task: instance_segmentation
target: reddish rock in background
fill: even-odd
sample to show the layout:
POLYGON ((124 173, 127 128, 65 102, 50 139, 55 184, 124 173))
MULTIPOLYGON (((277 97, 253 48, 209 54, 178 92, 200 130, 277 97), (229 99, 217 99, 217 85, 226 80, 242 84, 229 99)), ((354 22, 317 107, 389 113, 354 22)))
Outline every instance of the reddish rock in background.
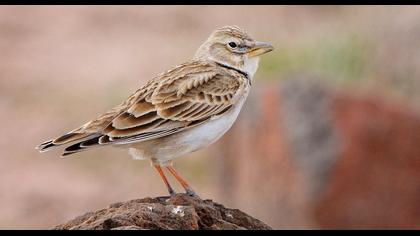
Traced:
POLYGON ((322 226, 328 228, 341 228, 345 227, 358 228, 420 228, 420 117, 405 106, 369 97, 357 97, 344 94, 335 94, 333 107, 334 125, 341 138, 341 145, 339 161, 333 170, 333 174, 327 190, 317 208, 317 219, 322 226))
POLYGON ((420 229, 420 113, 412 107, 369 94, 349 92, 328 87, 314 79, 292 78, 272 87, 260 87, 251 95, 237 123, 219 144, 219 150, 213 155, 221 155, 226 160, 223 166, 218 166, 223 192, 227 198, 239 205, 253 205, 256 210, 250 214, 257 215, 272 215, 266 222, 281 228, 347 228, 351 229, 372 228, 420 229), (258 209, 259 201, 265 201, 258 209), (269 196, 262 200, 259 195, 269 196))

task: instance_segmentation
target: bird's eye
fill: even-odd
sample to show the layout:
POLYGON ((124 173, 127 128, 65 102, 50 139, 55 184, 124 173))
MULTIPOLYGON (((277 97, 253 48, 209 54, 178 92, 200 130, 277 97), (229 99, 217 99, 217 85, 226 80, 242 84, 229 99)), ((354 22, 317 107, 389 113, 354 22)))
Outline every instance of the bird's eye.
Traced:
POLYGON ((234 42, 229 42, 229 46, 232 48, 236 48, 237 46, 238 45, 234 42))

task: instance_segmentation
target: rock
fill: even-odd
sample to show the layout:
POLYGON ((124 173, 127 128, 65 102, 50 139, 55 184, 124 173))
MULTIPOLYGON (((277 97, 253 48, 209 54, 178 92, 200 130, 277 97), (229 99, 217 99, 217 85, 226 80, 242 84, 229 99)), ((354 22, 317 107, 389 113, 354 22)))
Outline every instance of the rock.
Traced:
POLYGON ((239 210, 226 208, 222 205, 209 200, 203 200, 197 197, 192 197, 185 194, 176 194, 175 196, 169 197, 146 198, 111 204, 109 207, 93 212, 89 212, 65 223, 54 227, 55 230, 139 230, 148 229, 159 230, 166 229, 191 230, 206 229, 210 230, 231 229, 254 229, 269 230, 271 227, 239 210))

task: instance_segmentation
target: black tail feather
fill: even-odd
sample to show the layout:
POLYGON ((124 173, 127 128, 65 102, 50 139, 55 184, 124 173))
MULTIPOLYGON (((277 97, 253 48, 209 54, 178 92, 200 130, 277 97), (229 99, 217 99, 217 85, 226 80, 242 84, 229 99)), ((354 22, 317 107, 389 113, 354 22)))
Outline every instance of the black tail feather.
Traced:
POLYGON ((53 144, 52 140, 48 140, 50 141, 47 141, 37 146, 36 149, 37 149, 41 152, 44 152, 48 150, 53 147, 58 146, 54 144, 53 144))
POLYGON ((76 143, 64 149, 64 153, 61 155, 65 156, 79 152, 84 150, 92 146, 98 145, 99 144, 99 140, 101 136, 96 136, 96 137, 76 143))

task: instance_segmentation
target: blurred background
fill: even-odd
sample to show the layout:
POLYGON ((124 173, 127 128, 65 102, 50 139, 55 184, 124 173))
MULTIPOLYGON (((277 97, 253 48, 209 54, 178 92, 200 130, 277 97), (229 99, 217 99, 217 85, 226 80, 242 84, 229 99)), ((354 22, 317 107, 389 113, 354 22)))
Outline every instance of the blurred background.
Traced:
MULTIPOLYGON (((241 209, 277 229, 310 228, 420 228, 420 117, 419 113, 420 91, 420 7, 416 6, 0 6, 0 102, 2 130, 0 168, 0 229, 41 229, 50 228, 86 212, 103 208, 115 202, 139 198, 167 195, 165 186, 148 161, 133 161, 125 150, 102 148, 62 158, 60 149, 41 154, 33 148, 40 143, 75 128, 118 104, 152 77, 188 59, 215 28, 233 24, 245 28, 255 39, 271 42, 276 50, 262 58, 251 95, 233 128, 218 142, 206 149, 177 160, 175 166, 202 198, 215 200, 228 207, 241 209)), ((172 178, 173 185, 178 191, 182 190, 172 178)))

